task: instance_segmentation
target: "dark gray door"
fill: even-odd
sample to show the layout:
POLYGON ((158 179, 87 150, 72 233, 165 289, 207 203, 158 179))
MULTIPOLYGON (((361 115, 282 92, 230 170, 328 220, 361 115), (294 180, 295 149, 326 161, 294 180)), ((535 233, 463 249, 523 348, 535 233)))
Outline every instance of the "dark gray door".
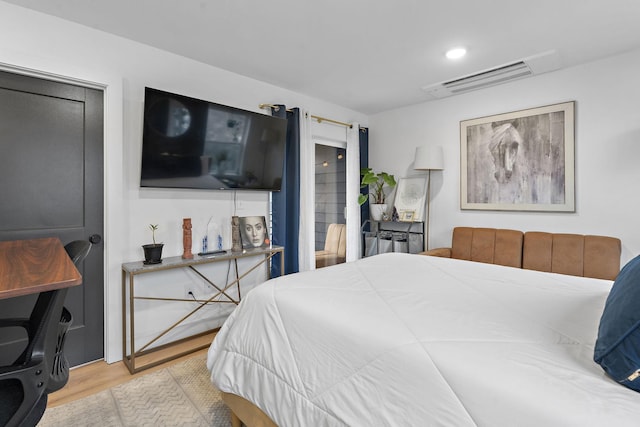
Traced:
MULTIPOLYGON (((99 90, 0 71, 0 241, 56 236, 65 244, 73 240, 87 239, 103 235, 103 92, 99 90)), ((80 268, 84 284, 68 291, 65 305, 73 315, 73 321, 65 346, 65 352, 72 366, 103 357, 104 328, 103 243, 93 244, 91 252, 80 268)), ((0 317, 25 316, 30 312, 35 296, 0 300, 0 317)), ((15 331, 0 332, 0 359, 11 359, 24 342, 24 336, 15 331)))

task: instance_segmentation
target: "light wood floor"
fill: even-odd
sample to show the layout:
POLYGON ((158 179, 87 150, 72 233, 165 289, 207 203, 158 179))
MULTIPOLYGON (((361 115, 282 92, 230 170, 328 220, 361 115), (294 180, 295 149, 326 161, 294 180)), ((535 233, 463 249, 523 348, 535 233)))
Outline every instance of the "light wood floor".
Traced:
MULTIPOLYGON (((71 369, 68 383, 60 390, 49 395, 48 400, 48 407, 53 407, 83 398, 131 380, 140 376, 148 374, 188 359, 194 357, 205 355, 208 350, 206 348, 187 355, 151 368, 142 371, 132 375, 123 362, 119 362, 108 364, 103 360, 94 362, 78 367, 71 369)), ((172 350, 177 353, 185 349, 194 348, 193 342, 188 341, 172 347, 172 350)), ((214 333, 206 338, 210 343, 216 333, 214 333)))

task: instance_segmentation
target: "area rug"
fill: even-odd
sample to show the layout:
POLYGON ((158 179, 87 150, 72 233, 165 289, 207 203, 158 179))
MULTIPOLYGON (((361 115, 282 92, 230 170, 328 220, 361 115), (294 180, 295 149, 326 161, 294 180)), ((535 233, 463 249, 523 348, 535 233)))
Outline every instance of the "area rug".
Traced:
POLYGON ((221 399, 220 391, 215 388, 210 381, 204 357, 196 357, 158 371, 137 378, 112 388, 70 403, 47 409, 38 427, 107 426, 111 427, 166 426, 230 426, 230 412, 221 399))

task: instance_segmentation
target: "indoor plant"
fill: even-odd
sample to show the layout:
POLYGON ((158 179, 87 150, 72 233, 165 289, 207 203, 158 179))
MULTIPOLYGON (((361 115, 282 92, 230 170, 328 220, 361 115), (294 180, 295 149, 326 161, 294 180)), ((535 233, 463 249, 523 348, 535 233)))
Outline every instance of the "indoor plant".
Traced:
POLYGON ((370 211, 373 220, 380 221, 387 209, 386 200, 385 186, 392 188, 396 186, 396 181, 394 175, 383 172, 374 172, 372 168, 361 168, 361 188, 369 187, 370 191, 368 194, 359 194, 358 201, 360 205, 364 204, 371 195, 372 199, 370 203, 370 211))
POLYGON ((150 224, 149 227, 152 232, 152 244, 146 244, 142 246, 144 251, 145 259, 144 264, 157 264, 162 262, 162 255, 163 243, 156 243, 155 232, 158 228, 158 224, 150 224))

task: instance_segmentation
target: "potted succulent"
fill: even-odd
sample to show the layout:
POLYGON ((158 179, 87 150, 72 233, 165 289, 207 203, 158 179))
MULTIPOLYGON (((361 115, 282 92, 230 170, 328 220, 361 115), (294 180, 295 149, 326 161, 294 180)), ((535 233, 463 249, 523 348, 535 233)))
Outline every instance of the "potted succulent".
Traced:
POLYGON ((361 168, 361 174, 362 178, 361 183, 361 188, 369 187, 370 191, 368 194, 359 194, 358 201, 360 205, 364 204, 371 195, 372 199, 370 201, 370 211, 372 219, 378 221, 382 220, 387 210, 385 187, 394 188, 396 185, 396 181, 394 176, 385 172, 374 172, 372 168, 361 168))
POLYGON ((144 264, 157 264, 162 262, 162 255, 163 243, 156 243, 155 233, 158 228, 158 224, 150 224, 149 227, 152 232, 152 244, 146 244, 142 246, 144 251, 145 259, 144 264))

